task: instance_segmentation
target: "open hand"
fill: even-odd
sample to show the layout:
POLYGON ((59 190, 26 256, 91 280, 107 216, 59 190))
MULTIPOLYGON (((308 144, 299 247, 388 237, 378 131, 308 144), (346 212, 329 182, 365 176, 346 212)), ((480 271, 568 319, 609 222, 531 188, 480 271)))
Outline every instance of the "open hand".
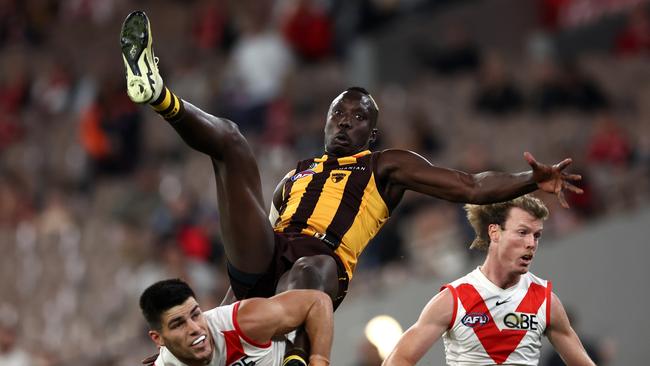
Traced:
POLYGON ((551 166, 538 162, 529 152, 525 152, 524 157, 533 170, 533 178, 539 189, 546 192, 555 194, 563 207, 568 208, 569 206, 564 196, 564 190, 567 189, 578 194, 582 194, 583 190, 573 184, 581 179, 581 175, 577 174, 570 174, 563 171, 573 160, 569 158, 565 159, 558 163, 551 166))

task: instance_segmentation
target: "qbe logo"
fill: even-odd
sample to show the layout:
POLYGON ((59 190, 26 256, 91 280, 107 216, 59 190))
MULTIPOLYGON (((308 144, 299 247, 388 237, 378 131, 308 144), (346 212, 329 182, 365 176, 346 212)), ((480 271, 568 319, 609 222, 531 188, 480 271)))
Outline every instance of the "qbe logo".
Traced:
POLYGON ((512 329, 529 330, 537 330, 538 323, 536 314, 516 313, 508 313, 504 318, 504 322, 505 326, 512 329))
POLYGON ((488 316, 486 314, 482 313, 478 313, 472 312, 474 313, 467 313, 461 320, 462 324, 468 327, 475 327, 480 326, 486 324, 489 320, 488 316))

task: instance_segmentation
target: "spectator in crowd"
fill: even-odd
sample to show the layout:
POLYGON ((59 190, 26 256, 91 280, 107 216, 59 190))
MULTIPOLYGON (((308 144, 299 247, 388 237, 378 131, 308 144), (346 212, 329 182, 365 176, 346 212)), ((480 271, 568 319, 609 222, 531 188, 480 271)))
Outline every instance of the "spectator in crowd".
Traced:
POLYGON ((614 47, 614 51, 617 56, 624 57, 646 55, 650 52, 650 18, 647 7, 639 6, 628 15, 627 22, 625 26, 616 37, 614 47))
POLYGON ((23 366, 32 365, 32 360, 28 352, 24 350, 17 345, 18 335, 18 316, 15 310, 7 304, 3 304, 0 307, 0 366, 23 366))
POLYGON ((299 0, 289 12, 284 22, 283 29, 284 37, 298 56, 304 61, 310 62, 317 61, 327 58, 331 54, 333 33, 331 20, 327 11, 322 1, 308 0, 299 0))
POLYGON ((487 57, 482 65, 478 78, 478 88, 475 97, 474 104, 476 109, 480 112, 495 115, 503 115, 517 110, 523 105, 523 96, 514 82, 507 73, 503 61, 499 56, 492 54, 487 57))
POLYGON ((442 31, 441 43, 432 45, 429 40, 424 44, 417 45, 416 56, 424 63, 440 74, 450 76, 465 72, 472 72, 478 69, 481 63, 481 56, 479 48, 466 29, 458 22, 450 22, 442 31))
POLYGON ((608 105, 608 101, 599 84, 590 76, 582 70, 577 62, 573 61, 557 64, 549 60, 540 64, 536 79, 536 83, 532 98, 533 107, 539 112, 544 114, 564 110, 576 110, 584 112, 591 112, 602 109, 608 105))

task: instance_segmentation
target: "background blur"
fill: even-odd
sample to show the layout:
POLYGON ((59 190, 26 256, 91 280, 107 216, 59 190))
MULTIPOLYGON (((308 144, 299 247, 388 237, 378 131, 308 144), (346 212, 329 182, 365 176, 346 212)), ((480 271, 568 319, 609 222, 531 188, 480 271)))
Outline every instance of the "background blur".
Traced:
MULTIPOLYGON (((258 155, 267 202, 278 180, 301 158, 322 155, 322 131, 329 102, 343 89, 354 84, 368 88, 380 105, 380 139, 375 149, 391 147, 413 149, 436 164, 472 172, 489 170, 519 171, 529 169, 521 153, 531 151, 539 161, 550 163, 573 156, 572 171, 582 173, 584 196, 569 196, 571 210, 561 209, 553 196, 540 195, 552 210, 533 272, 554 282, 554 288, 576 321, 575 326, 601 365, 647 365, 648 294, 647 239, 650 233, 650 23, 648 1, 636 0, 250 0, 138 1, 116 0, 1 0, 0 9, 0 366, 35 365, 134 365, 154 351, 136 302, 141 291, 156 280, 176 276, 191 282, 205 310, 219 303, 228 283, 221 246, 214 179, 208 158, 187 148, 168 125, 148 108, 134 105, 126 97, 118 31, 129 11, 144 9, 151 19, 155 49, 164 80, 178 95, 212 113, 236 120, 258 155)), ((336 337, 332 364, 370 366, 380 363, 376 349, 364 336, 364 326, 375 315, 390 314, 407 329, 440 285, 473 269, 484 255, 467 250, 472 234, 459 205, 408 194, 384 229, 366 250, 346 300, 336 316, 336 337)), ((440 344, 423 363, 444 364, 440 344)), ((554 365, 552 350, 545 349, 540 365, 554 365)))

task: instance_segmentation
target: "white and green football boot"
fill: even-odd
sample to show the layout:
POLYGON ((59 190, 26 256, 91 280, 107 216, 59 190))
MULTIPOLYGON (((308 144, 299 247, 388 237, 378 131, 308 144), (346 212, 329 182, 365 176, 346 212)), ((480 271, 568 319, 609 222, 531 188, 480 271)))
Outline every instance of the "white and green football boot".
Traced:
POLYGON ((132 101, 136 103, 147 103, 155 101, 160 95, 163 88, 163 81, 161 77, 157 66, 158 58, 154 56, 152 45, 152 39, 150 23, 145 13, 141 11, 136 11, 129 14, 122 25, 120 41, 121 45, 123 59, 126 71, 127 87, 127 93, 132 101))

